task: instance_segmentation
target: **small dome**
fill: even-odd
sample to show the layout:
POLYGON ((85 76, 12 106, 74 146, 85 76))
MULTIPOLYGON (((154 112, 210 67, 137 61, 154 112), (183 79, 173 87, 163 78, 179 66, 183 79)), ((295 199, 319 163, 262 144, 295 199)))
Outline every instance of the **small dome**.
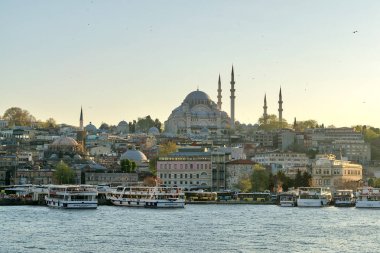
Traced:
POLYGON ((117 126, 119 127, 122 126, 122 127, 129 126, 128 122, 127 122, 123 120, 124 121, 120 121, 117 126))
POLYGON ((52 142, 54 143, 50 144, 53 146, 73 146, 73 147, 78 145, 78 144, 73 138, 64 136, 59 138, 52 142))
POLYGON ((147 162, 148 159, 147 158, 141 151, 135 149, 132 149, 128 150, 121 155, 120 160, 125 160, 127 159, 131 161, 135 161, 136 163, 147 162))
POLYGON ((90 125, 89 123, 86 127, 85 125, 85 130, 88 132, 92 132, 93 133, 97 132, 97 128, 90 122, 90 125))
POLYGON ((148 130, 148 134, 155 135, 159 135, 160 133, 159 129, 156 127, 152 127, 148 130))
POLYGON ((204 92, 202 91, 196 90, 187 95, 184 101, 184 103, 193 104, 198 104, 202 102, 200 101, 207 101, 207 102, 211 101, 210 97, 204 92))

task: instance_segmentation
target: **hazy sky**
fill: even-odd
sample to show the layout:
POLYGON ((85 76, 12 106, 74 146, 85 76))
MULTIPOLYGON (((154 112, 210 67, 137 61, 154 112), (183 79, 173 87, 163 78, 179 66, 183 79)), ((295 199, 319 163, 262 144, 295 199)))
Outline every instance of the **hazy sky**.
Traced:
POLYGON ((282 86, 284 117, 287 121, 314 119, 326 125, 345 126, 364 124, 380 127, 380 1, 320 1, 272 1, 268 0, 226 1, 162 1, 158 0, 114 1, 14 1, 1 0, 0 8, 0 115, 9 107, 16 106, 28 110, 38 119, 45 120, 50 117, 62 122, 78 125, 80 106, 84 109, 85 125, 91 121, 98 127, 102 121, 114 125, 123 120, 130 121, 147 115, 165 121, 173 109, 180 105, 187 94, 198 87, 216 101, 218 73, 222 80, 223 109, 230 114, 229 87, 231 64, 235 67, 236 89, 236 119, 244 123, 255 123, 262 114, 263 98, 266 92, 268 103, 268 113, 277 113, 278 89, 282 86))

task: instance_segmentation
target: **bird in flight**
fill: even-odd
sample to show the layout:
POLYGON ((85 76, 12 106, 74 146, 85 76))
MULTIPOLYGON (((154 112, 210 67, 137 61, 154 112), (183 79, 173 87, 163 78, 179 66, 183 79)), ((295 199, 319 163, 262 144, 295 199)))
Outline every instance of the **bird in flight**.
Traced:
POLYGON ((357 33, 359 31, 356 30, 354 31, 353 32, 353 33, 357 33))

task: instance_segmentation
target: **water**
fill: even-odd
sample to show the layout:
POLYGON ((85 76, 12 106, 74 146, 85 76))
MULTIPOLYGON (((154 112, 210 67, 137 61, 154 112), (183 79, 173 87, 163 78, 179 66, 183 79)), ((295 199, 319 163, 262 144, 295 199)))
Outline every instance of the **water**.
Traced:
POLYGON ((96 210, 64 210, 33 206, 0 206, 1 225, 0 238, 0 253, 27 252, 180 252, 334 252, 379 252, 380 240, 380 210, 330 207, 324 208, 282 208, 277 206, 263 205, 187 205, 184 209, 166 210, 129 208, 123 207, 101 206, 96 210))

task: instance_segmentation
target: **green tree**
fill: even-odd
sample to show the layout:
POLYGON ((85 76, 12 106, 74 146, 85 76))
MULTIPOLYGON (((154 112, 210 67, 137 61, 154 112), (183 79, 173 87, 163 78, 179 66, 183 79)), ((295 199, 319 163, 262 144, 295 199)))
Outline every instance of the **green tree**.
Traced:
POLYGON ((302 185, 300 186, 307 187, 311 186, 311 180, 312 178, 311 174, 305 171, 302 175, 302 185))
POLYGON ((55 166, 55 172, 53 173, 53 177, 55 181, 59 184, 70 184, 75 183, 75 179, 76 175, 73 169, 68 166, 67 164, 62 161, 55 166))
MULTIPOLYGON (((280 124, 279 120, 275 114, 269 114, 267 118, 267 122, 265 125, 264 118, 265 117, 260 117, 258 121, 260 126, 259 127, 260 130, 267 130, 265 131, 275 130, 280 128, 280 124)), ((283 119, 281 124, 282 128, 288 128, 289 126, 286 120, 284 119, 283 119)))
POLYGON ((262 192, 269 189, 269 172, 261 165, 257 164, 255 165, 254 166, 252 176, 252 191, 257 192, 262 192))
POLYGON ((298 170, 294 181, 294 187, 299 188, 297 187, 302 187, 303 185, 303 180, 302 175, 300 170, 298 170))
POLYGON ((16 107, 12 107, 8 109, 4 112, 3 119, 7 120, 11 126, 29 126, 34 122, 36 121, 35 117, 32 115, 26 110, 16 107))
POLYGON ((166 156, 171 153, 176 151, 177 150, 177 146, 175 142, 170 141, 166 143, 161 145, 159 148, 159 156, 166 156))
POLYGON ((157 176, 157 165, 158 157, 154 157, 150 159, 149 162, 149 168, 151 172, 154 176, 157 176))
POLYGON ((252 188, 252 182, 250 177, 248 176, 244 176, 246 177, 243 177, 239 180, 237 185, 235 186, 242 192, 250 192, 252 188))
POLYGON ((129 173, 134 173, 136 169, 137 165, 136 165, 135 161, 132 161, 128 159, 124 159, 123 161, 122 159, 120 163, 122 172, 129 173))
POLYGON ((299 131, 303 131, 307 128, 315 128, 319 125, 318 124, 316 120, 309 119, 311 120, 301 121, 297 121, 296 123, 295 130, 299 131))

